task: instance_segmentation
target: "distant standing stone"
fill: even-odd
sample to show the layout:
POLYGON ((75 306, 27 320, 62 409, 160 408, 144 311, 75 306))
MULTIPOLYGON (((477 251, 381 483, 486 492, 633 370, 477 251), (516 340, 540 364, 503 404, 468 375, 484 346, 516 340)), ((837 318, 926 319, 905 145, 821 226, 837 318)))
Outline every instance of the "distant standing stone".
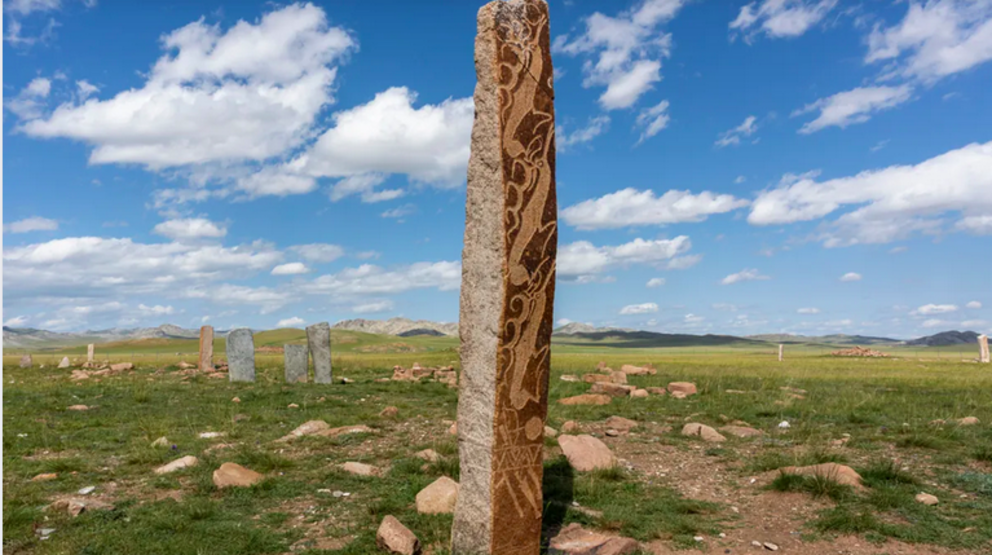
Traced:
POLYGON ((23 355, 20 360, 19 364, 21 368, 28 368, 32 366, 33 362, 31 355, 23 355))
POLYGON ((95 345, 93 344, 88 344, 87 349, 87 362, 92 362, 94 361, 95 349, 95 345))
POLYGON ((250 329, 244 328, 239 328, 230 331, 227 337, 226 346, 229 369, 229 378, 231 382, 255 382, 255 364, 253 335, 250 329))
POLYGON ((70 362, 68 358, 69 357, 64 357, 60 362, 58 365, 58 368, 67 368, 70 366, 70 362))
POLYGON ((303 345, 284 345, 285 379, 287 383, 296 383, 300 382, 305 383, 308 381, 308 357, 307 346, 303 345))
POLYGON ((314 369, 314 382, 324 384, 332 383, 331 352, 330 325, 326 322, 322 322, 306 327, 309 351, 313 359, 314 369))
POLYGON ((202 326, 200 330, 199 355, 199 372, 214 372, 214 367, 212 359, 213 353, 213 349, 214 331, 212 326, 202 326))
POLYGON ((989 345, 988 336, 984 335, 979 335, 978 340, 980 351, 980 363, 988 363, 992 362, 992 357, 990 357, 990 349, 989 345))
POLYGON ((778 361, 781 362, 783 361, 784 349, 784 344, 779 344, 778 349, 778 361))

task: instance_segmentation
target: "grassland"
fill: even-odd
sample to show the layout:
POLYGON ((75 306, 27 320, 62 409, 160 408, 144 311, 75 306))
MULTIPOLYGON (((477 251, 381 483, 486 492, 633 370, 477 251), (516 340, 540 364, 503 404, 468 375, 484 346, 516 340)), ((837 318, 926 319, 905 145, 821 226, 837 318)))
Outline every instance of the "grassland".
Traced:
MULTIPOLYGON (((920 358, 909 353, 889 359, 841 359, 818 355, 816 349, 792 349, 782 364, 767 347, 729 345, 702 353, 693 348, 643 349, 589 344, 554 347, 548 424, 557 429, 572 419, 586 432, 601 435, 623 462, 620 471, 576 475, 565 463, 554 440, 547 439, 545 490, 547 531, 573 521, 637 538, 653 553, 684 549, 747 551, 752 540, 771 541, 794 553, 836 553, 839 547, 853 553, 922 553, 940 549, 992 554, 992 367, 963 362, 960 357, 920 358), (611 365, 654 363, 659 374, 629 378, 640 387, 662 386, 671 381, 694 381, 701 393, 689 398, 616 399, 608 406, 562 406, 555 400, 585 392, 587 384, 561 381, 560 375, 589 373, 600 359, 611 365), (827 461, 847 463, 861 473, 867 487, 857 491, 778 476, 779 467, 827 461), (716 425, 739 419, 765 432, 762 438, 707 444, 678 434, 686 420, 716 425), (603 419, 622 415, 643 424, 628 435, 604 437, 603 419), (932 423, 975 415, 982 423, 974 427, 932 423), (937 506, 918 505, 912 497, 925 490, 941 499, 937 506), (804 399, 792 398, 782 387, 804 389, 804 399)), ((245 385, 174 372, 176 363, 197 347, 180 342, 98 346, 98 353, 138 363, 135 373, 75 383, 54 367, 19 369, 16 356, 4 357, 3 509, 4 553, 166 554, 373 553, 375 528, 386 513, 399 517, 434 554, 445 554, 451 516, 417 514, 412 501, 419 490, 441 475, 459 476, 455 442, 447 430, 455 416, 457 392, 437 383, 378 383, 397 364, 447 365, 457 360, 455 343, 449 338, 400 338, 334 331, 334 375, 355 380, 347 385, 282 384, 281 355, 260 355, 258 382, 245 385), (375 432, 337 438, 305 438, 289 445, 272 441, 312 418, 336 426, 367 423, 375 432), (264 482, 245 490, 217 490, 210 473, 224 461, 235 461, 266 475, 264 482), (86 512, 76 518, 45 508, 52 500, 95 485, 92 495, 113 503, 114 510, 86 512), (163 477, 150 472, 159 465, 189 453, 200 458, 199 466, 163 477), (344 461, 366 462, 387 470, 381 478, 358 478, 336 469, 344 461), (424 465, 413 453, 431 447, 443 456, 437 463, 424 465), (35 482, 30 478, 46 471, 59 474, 56 480, 35 482), (400 410, 396 419, 378 416, 390 404, 400 410), (55 528, 47 540, 39 540, 38 528, 55 528), (221 438, 200 439, 203 431, 224 432, 221 438), (170 441, 165 448, 150 445, 162 435, 170 441), (88 411, 66 411, 77 403, 90 406, 88 411)), ((256 334, 258 347, 305 341, 301 332, 282 330, 256 334)))

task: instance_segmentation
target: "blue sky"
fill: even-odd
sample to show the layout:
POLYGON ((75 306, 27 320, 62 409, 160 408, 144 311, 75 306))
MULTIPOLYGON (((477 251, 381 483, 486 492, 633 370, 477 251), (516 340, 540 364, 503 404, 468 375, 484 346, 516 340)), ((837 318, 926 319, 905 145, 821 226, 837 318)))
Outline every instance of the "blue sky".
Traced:
MULTIPOLYGON (((472 58, 477 2, 155 2, 19 0, 4 3, 3 128, 3 324, 69 330, 173 324, 268 328, 360 317, 456 320, 474 75, 472 58)), ((814 0, 550 2, 556 89, 560 229, 557 320, 687 333, 855 333, 909 338, 947 329, 992 330, 992 0, 906 2, 814 0)))

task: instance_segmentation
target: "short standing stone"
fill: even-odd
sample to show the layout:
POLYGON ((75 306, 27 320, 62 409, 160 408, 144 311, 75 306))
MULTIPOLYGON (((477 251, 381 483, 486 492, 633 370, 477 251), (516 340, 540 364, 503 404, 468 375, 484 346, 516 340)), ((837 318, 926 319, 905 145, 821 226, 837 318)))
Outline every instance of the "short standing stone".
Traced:
POLYGON ((314 382, 322 384, 332 384, 331 347, 330 325, 326 322, 322 322, 306 327, 309 351, 313 360, 314 370, 314 382))
POLYGON ((392 554, 401 555, 417 555, 421 552, 420 543, 416 536, 392 515, 387 515, 383 520, 376 534, 376 544, 379 548, 392 554))
POLYGON ((23 355, 20 360, 19 364, 20 368, 29 368, 33 365, 32 356, 28 354, 29 355, 23 355))
POLYGON ((172 461, 153 470, 155 474, 165 474, 177 471, 178 470, 195 466, 199 463, 197 457, 190 455, 172 461))
POLYGON ((570 464, 576 470, 582 472, 610 468, 616 466, 616 458, 607 446, 601 440, 589 435, 559 435, 558 442, 570 464))
POLYGON ((988 337, 985 335, 980 335, 978 338, 979 348, 980 350, 979 359, 981 363, 988 363, 992 362, 992 355, 990 355, 990 349, 988 337))
POLYGON ((212 326, 206 325, 201 327, 199 341, 199 357, 198 364, 200 372, 214 372, 213 358, 213 352, 214 330, 212 326))
POLYGON ((63 357, 63 358, 58 365, 57 368, 61 369, 64 368, 68 368, 70 365, 70 361, 68 357, 63 357))
POLYGON ((779 344, 778 349, 778 361, 781 362, 783 361, 784 350, 784 346, 783 344, 779 344))
POLYGON ((925 493, 920 493, 915 496, 915 500, 919 503, 926 505, 935 505, 939 503, 939 501, 937 497, 931 494, 925 493))
POLYGON ((221 465, 213 474, 213 482, 217 488, 223 489, 229 487, 245 487, 253 485, 261 481, 265 476, 235 463, 227 462, 221 465))
POLYGON ((548 548, 548 555, 627 555, 637 552, 641 547, 635 539, 613 536, 598 532, 583 529, 579 523, 572 523, 565 527, 554 537, 550 541, 548 548))
POLYGON ((93 344, 88 344, 87 347, 87 362, 93 362, 95 357, 95 345, 93 344))
POLYGON ((290 345, 286 344, 284 348, 285 379, 287 383, 305 383, 308 379, 308 367, 309 363, 307 346, 303 345, 290 345))
POLYGON ((447 476, 442 476, 416 494, 416 506, 418 513, 425 514, 446 514, 453 513, 458 498, 459 484, 447 476))
POLYGON ((249 328, 239 328, 229 331, 226 341, 226 351, 229 368, 229 378, 231 382, 255 382, 255 360, 253 334, 249 328))

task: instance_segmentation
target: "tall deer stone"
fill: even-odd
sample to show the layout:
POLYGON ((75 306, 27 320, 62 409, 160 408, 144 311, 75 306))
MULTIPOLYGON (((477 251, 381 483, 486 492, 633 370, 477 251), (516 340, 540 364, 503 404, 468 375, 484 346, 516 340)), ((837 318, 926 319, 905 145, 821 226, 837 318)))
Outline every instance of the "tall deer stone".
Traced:
POLYGON ((313 360, 314 370, 314 383, 328 384, 332 382, 331 348, 330 325, 326 322, 322 322, 306 327, 309 351, 313 360))
POLYGON ((541 532, 543 434, 547 405, 557 242, 554 100, 548 6, 543 0, 492 1, 479 10, 474 62, 478 81, 475 91, 475 114, 469 163, 459 329, 462 370, 458 410, 460 485, 452 532, 452 555, 500 554, 529 555, 539 553, 541 532))
POLYGON ((980 353, 979 359, 981 363, 988 363, 992 362, 992 357, 990 357, 990 350, 988 337, 985 335, 980 335, 978 338, 980 353))

